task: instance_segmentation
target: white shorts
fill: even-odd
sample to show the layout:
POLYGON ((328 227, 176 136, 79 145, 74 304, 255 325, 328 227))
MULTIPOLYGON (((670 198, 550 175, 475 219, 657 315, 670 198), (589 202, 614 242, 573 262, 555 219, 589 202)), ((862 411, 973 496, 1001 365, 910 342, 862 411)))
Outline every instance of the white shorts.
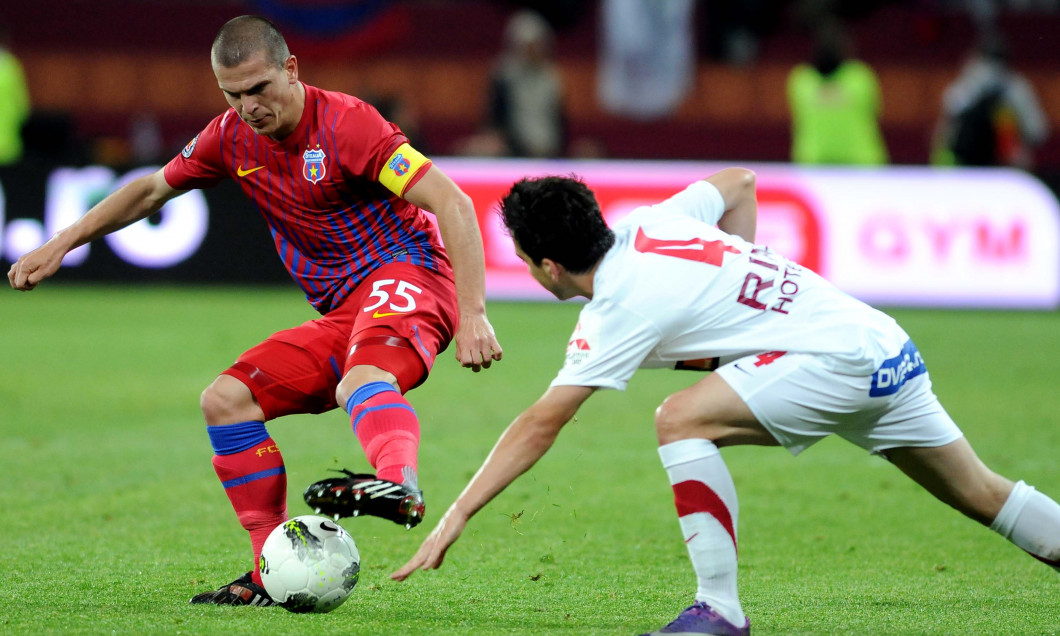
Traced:
POLYGON ((952 442, 963 435, 934 395, 926 368, 904 380, 898 389, 885 395, 870 396, 870 391, 877 392, 875 376, 855 376, 840 374, 830 370, 830 361, 822 355, 786 353, 777 357, 749 356, 726 364, 716 371, 747 405, 758 420, 780 444, 796 455, 826 436, 834 434, 874 453, 897 447, 937 447, 952 442))

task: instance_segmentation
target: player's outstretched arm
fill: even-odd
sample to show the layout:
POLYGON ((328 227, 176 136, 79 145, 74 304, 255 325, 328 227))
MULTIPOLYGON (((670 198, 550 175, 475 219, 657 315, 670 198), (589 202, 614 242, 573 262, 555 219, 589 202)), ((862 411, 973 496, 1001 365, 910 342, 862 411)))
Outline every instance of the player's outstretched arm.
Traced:
POLYGON ((500 360, 503 352, 486 314, 485 301, 485 272, 482 240, 473 204, 468 196, 448 177, 437 166, 433 166, 423 177, 405 193, 406 200, 437 215, 443 240, 453 266, 460 314, 459 325, 455 338, 455 354, 461 365, 476 371, 490 367, 492 361, 500 360))
POLYGON ((519 476, 534 465, 552 445, 562 428, 574 415, 580 406, 594 391, 594 387, 558 386, 549 389, 537 402, 515 419, 502 435, 481 467, 426 539, 412 559, 391 575, 392 579, 402 581, 417 569, 437 569, 442 563, 448 549, 461 535, 469 519, 519 476))
POLYGON ((69 251, 153 214, 167 201, 181 192, 170 187, 160 171, 132 181, 108 196, 77 221, 53 235, 44 245, 20 257, 9 269, 8 278, 12 289, 27 291, 34 289, 38 283, 54 274, 59 268, 63 258, 69 251))
POLYGON ((756 177, 755 173, 745 168, 727 168, 716 173, 705 179, 719 190, 725 203, 725 210, 717 226, 725 232, 738 236, 749 242, 754 242, 757 220, 756 177))

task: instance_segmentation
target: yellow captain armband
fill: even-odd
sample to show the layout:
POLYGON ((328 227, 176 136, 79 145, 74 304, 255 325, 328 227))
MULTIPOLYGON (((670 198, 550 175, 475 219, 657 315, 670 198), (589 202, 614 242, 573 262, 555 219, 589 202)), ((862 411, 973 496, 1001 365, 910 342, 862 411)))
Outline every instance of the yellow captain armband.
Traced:
POLYGON ((429 164, 430 160, 406 143, 402 143, 386 161, 378 177, 379 182, 396 195, 403 196, 412 180, 423 167, 429 164))

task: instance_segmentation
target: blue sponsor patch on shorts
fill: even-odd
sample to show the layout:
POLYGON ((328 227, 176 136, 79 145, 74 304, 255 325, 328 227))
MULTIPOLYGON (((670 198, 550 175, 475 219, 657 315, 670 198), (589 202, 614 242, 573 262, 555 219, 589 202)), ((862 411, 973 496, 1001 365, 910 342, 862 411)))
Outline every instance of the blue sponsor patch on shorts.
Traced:
POLYGON ((905 344, 899 354, 883 362, 879 369, 873 374, 869 397, 877 397, 891 395, 899 391, 906 381, 926 372, 926 366, 918 350, 913 342, 909 340, 905 344))

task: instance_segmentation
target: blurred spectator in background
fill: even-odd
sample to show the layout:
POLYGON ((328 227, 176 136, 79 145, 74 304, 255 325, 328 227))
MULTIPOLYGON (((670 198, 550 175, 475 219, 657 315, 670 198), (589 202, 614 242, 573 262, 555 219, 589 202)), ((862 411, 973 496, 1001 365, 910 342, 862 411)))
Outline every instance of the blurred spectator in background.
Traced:
POLYGON ((0 165, 8 165, 16 163, 21 159, 23 151, 22 128, 30 114, 31 108, 28 90, 22 66, 18 59, 8 48, 8 33, 4 25, 0 24, 0 165))
POLYGON ((518 7, 532 10, 544 18, 555 31, 562 32, 580 23, 586 13, 595 8, 598 0, 507 0, 507 4, 513 5, 518 7))
POLYGON ((882 104, 881 93, 875 72, 865 63, 851 57, 851 45, 847 35, 837 20, 825 20, 818 26, 812 63, 799 63, 788 76, 787 95, 792 117, 792 161, 804 164, 832 164, 879 165, 888 162, 888 154, 879 126, 882 104))
POLYGON ((933 135, 932 163, 943 165, 989 166, 1000 165, 1030 169, 1033 165, 1033 149, 1044 142, 1049 134, 1048 121, 1040 106, 1032 86, 1022 75, 1009 67, 1006 47, 998 37, 988 36, 975 49, 956 78, 944 91, 941 113, 933 135))
POLYGON ((562 156, 565 146, 565 125, 561 76, 553 56, 553 31, 548 22, 535 11, 526 9, 516 12, 507 25, 504 38, 504 49, 490 77, 487 120, 484 129, 464 142, 461 154, 484 156, 506 156, 544 158, 562 156))
POLYGON ((642 120, 658 119, 671 115, 683 101, 694 81, 695 53, 693 38, 694 8, 693 0, 603 0, 601 7, 602 54, 598 87, 599 100, 603 108, 610 113, 642 120))
POLYGON ((729 65, 744 66, 752 63, 758 58, 761 39, 776 29, 783 19, 786 0, 742 0, 738 2, 703 2, 698 5, 703 17, 702 38, 699 47, 712 59, 729 65))

